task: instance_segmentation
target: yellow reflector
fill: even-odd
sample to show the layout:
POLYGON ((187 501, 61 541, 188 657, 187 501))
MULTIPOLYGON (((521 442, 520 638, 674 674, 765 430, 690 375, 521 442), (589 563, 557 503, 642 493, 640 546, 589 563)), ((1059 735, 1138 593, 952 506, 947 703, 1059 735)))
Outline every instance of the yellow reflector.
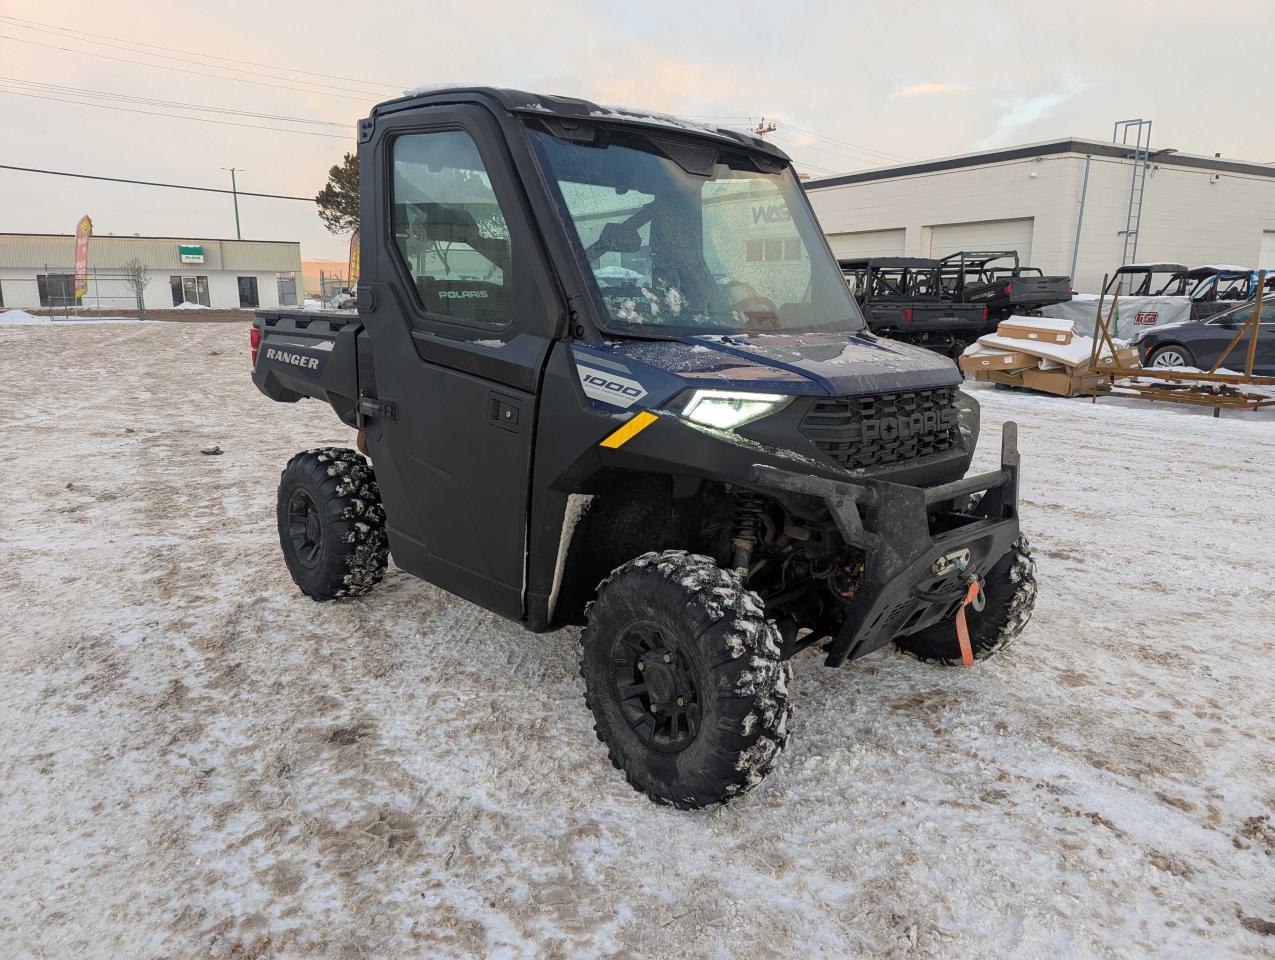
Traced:
POLYGON ((611 448, 618 448, 635 436, 659 418, 655 415, 642 410, 614 432, 601 441, 601 446, 611 448))

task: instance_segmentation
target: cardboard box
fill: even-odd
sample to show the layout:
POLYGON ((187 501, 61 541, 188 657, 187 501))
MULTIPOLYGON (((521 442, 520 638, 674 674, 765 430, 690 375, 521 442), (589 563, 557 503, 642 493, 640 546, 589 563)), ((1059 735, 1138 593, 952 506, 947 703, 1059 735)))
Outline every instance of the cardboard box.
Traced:
POLYGON ((998 324, 998 336, 1050 344, 1066 345, 1071 343, 1074 333, 1072 322, 1050 318, 1012 317, 998 324))
POLYGON ((1045 371, 1037 370, 1030 370, 1021 372, 1019 385, 1025 388, 1065 397, 1088 396, 1093 394, 1100 377, 1094 373, 1077 373, 1072 370, 1045 371))
MULTIPOLYGON (((1138 347, 1128 346, 1117 349, 1115 358, 1119 360, 1119 366, 1123 369, 1139 369, 1141 365, 1138 347)), ((1115 365, 1112 357, 1104 357, 1097 360, 1096 369, 1101 371, 1112 369, 1115 365)))
POLYGON ((959 368, 966 372, 977 372, 983 370, 1017 370, 1037 366, 1040 362, 1040 358, 1026 353, 1011 351, 996 351, 962 355, 958 361, 959 368))

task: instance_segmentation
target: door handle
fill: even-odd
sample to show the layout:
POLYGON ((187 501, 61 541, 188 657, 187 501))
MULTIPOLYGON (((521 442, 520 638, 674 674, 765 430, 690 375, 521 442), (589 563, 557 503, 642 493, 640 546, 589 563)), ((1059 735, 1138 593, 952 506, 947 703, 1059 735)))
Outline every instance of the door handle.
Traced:
POLYGON ((521 428, 522 412, 522 405, 518 399, 492 391, 489 395, 488 406, 488 423, 513 433, 519 433, 521 428))

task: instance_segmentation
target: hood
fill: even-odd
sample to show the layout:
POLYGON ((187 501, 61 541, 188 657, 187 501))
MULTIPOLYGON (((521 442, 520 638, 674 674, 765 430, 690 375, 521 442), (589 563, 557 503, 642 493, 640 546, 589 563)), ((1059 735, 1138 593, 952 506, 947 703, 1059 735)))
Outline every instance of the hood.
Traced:
POLYGON ((963 380, 952 360, 923 348, 879 337, 865 331, 856 333, 814 333, 692 336, 670 341, 629 340, 572 345, 579 361, 596 355, 618 363, 648 386, 646 402, 657 406, 686 388, 730 389, 798 395, 835 396, 871 394, 958 384, 963 380))

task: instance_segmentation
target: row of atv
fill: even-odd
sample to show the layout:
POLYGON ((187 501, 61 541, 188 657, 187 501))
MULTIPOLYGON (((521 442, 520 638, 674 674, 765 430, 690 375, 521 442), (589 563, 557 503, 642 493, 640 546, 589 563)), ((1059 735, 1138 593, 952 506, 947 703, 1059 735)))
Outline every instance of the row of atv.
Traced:
POLYGON ((1017 251, 961 251, 940 259, 908 257, 841 259, 839 265, 873 333, 920 345, 954 357, 1010 315, 1032 314, 1049 305, 1072 299, 1071 278, 1062 276, 1044 276, 1039 269, 1021 265, 1017 251))

